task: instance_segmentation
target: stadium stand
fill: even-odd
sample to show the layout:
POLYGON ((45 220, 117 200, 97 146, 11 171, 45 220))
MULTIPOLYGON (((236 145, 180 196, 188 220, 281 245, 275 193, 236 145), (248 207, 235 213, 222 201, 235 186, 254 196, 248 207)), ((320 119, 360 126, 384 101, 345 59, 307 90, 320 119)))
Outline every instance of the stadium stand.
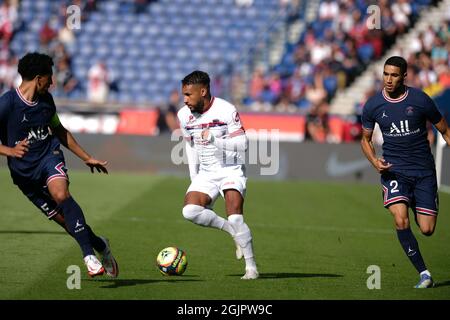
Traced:
MULTIPOLYGON (((428 28, 417 22, 426 8, 436 5, 434 0, 378 0, 381 28, 367 29, 374 12, 370 1, 362 0, 259 0, 247 1, 225 0, 161 0, 157 1, 129 0, 112 1, 106 0, 53 1, 47 0, 11 1, 1 1, 0 15, 7 24, 0 26, 2 45, 0 53, 0 89, 4 91, 16 85, 20 80, 15 70, 18 58, 26 52, 37 50, 47 52, 55 58, 55 87, 53 94, 65 104, 83 101, 86 108, 96 111, 95 105, 128 109, 133 106, 158 107, 164 112, 168 105, 171 92, 179 87, 180 78, 194 69, 203 69, 212 75, 214 93, 230 100, 237 105, 241 112, 262 112, 295 114, 304 118, 305 127, 300 130, 306 138, 319 142, 340 142, 353 141, 358 138, 358 114, 364 100, 379 83, 373 75, 374 66, 395 48, 407 34, 415 34, 406 40, 411 46, 408 53, 411 66, 420 66, 420 70, 410 69, 411 84, 436 92, 449 85, 448 31, 449 19, 435 19, 428 28), (65 24, 74 12, 72 4, 81 9, 81 25, 72 29, 65 24), (103 82, 105 90, 96 95, 90 93, 99 82, 103 82)), ((450 8, 448 0, 443 0, 440 11, 445 12, 442 8, 450 8)))

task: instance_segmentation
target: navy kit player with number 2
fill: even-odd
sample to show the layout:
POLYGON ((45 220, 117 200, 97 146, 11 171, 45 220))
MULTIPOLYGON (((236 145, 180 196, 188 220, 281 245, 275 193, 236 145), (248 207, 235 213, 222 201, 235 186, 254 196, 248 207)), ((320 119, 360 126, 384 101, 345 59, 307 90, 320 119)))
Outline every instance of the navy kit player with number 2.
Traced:
POLYGON ((438 195, 436 174, 434 160, 427 137, 427 121, 431 122, 442 135, 446 142, 450 146, 450 131, 446 121, 430 97, 418 89, 406 86, 404 82, 406 77, 407 63, 402 57, 394 56, 386 60, 383 73, 384 89, 369 99, 364 107, 362 116, 363 126, 363 134, 361 142, 362 149, 367 158, 381 175, 382 192, 384 205, 393 216, 398 238, 403 249, 420 276, 420 281, 414 288, 428 288, 434 286, 433 280, 423 260, 417 241, 410 228, 408 209, 412 209, 417 224, 424 235, 431 236, 435 229, 438 212, 438 195), (371 140, 375 123, 379 124, 383 137, 383 156, 378 158, 371 140))
POLYGON ((118 277, 118 264, 112 255, 107 238, 96 236, 86 222, 83 212, 68 190, 69 183, 65 161, 60 145, 62 144, 81 159, 91 168, 91 172, 97 171, 107 173, 107 162, 97 160, 84 151, 71 134, 59 121, 52 96, 48 91, 52 81, 52 70, 53 62, 50 56, 38 53, 29 53, 20 59, 18 66, 18 71, 22 78, 22 84, 16 89, 12 89, 0 97, 0 155, 7 156, 8 164, 13 181, 30 201, 43 212, 46 216, 59 224, 76 240, 80 247, 88 270, 88 275, 92 277, 106 273, 112 277, 118 277), (102 256, 102 263, 97 259, 94 249, 102 256))

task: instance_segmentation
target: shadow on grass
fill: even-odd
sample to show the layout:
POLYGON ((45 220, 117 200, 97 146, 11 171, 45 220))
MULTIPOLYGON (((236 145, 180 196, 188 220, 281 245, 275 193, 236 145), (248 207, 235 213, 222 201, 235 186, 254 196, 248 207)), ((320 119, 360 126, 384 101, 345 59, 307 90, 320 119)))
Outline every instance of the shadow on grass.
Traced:
POLYGON ((63 231, 54 231, 36 230, 0 230, 0 234, 49 234, 62 235, 66 235, 67 233, 63 231))
POLYGON ((435 286, 433 287, 441 287, 450 286, 450 280, 443 282, 439 282, 435 283, 435 286))
POLYGON ((98 282, 108 284, 100 288, 114 288, 132 286, 149 284, 161 282, 185 282, 200 281, 204 280, 190 279, 185 279, 191 277, 199 277, 195 275, 184 275, 181 277, 174 276, 161 278, 160 280, 150 279, 88 279, 88 281, 98 282))
MULTIPOLYGON (((304 273, 260 273, 259 278, 260 279, 273 279, 294 278, 309 278, 313 277, 324 278, 334 278, 343 277, 343 275, 335 274, 326 274, 304 273)), ((227 275, 230 276, 242 276, 242 274, 234 274, 232 275, 227 275)))

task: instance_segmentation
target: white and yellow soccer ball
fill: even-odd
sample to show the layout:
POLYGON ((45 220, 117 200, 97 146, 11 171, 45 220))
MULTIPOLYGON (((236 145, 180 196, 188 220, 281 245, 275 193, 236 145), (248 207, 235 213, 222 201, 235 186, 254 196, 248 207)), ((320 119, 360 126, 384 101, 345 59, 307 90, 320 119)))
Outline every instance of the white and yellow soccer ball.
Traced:
POLYGON ((188 264, 187 259, 186 252, 176 247, 167 247, 160 251, 158 255, 156 260, 156 264, 160 272, 164 275, 182 275, 186 269, 188 264))

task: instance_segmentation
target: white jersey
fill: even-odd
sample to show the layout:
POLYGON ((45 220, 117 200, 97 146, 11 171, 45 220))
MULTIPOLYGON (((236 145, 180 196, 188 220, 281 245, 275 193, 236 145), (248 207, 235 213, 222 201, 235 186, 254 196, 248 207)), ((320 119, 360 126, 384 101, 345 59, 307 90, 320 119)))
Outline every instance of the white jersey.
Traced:
POLYGON ((201 132, 208 128, 210 132, 214 137, 215 141, 226 139, 245 134, 244 128, 242 126, 239 115, 234 105, 220 98, 212 97, 210 107, 207 111, 201 114, 197 113, 192 113, 188 106, 185 106, 179 110, 178 115, 181 130, 184 137, 191 145, 194 149, 198 157, 199 171, 213 172, 223 168, 238 169, 243 169, 243 163, 242 155, 237 151, 230 151, 218 148, 217 143, 211 143, 201 138, 201 132))

